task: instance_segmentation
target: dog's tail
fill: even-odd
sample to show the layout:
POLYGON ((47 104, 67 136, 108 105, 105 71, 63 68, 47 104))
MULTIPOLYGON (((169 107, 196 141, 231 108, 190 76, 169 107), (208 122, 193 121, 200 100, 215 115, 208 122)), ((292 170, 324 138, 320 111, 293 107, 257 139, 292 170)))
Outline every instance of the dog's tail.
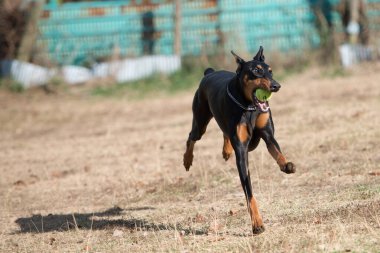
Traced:
POLYGON ((205 76, 211 73, 215 72, 216 71, 212 68, 207 68, 204 72, 204 76, 205 76))

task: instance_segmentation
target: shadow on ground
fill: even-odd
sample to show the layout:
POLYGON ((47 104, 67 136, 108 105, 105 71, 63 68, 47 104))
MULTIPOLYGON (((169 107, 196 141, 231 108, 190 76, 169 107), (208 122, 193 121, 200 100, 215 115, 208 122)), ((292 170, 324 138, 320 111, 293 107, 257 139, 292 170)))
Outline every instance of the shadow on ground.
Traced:
POLYGON ((111 229, 116 227, 126 229, 140 231, 150 231, 173 230, 183 230, 187 234, 194 234, 199 235, 206 234, 208 230, 196 230, 189 228, 185 228, 178 224, 170 224, 154 223, 141 219, 127 219, 121 218, 113 219, 117 216, 123 216, 123 212, 130 211, 154 210, 156 208, 150 207, 140 207, 123 209, 119 207, 114 207, 103 212, 91 213, 53 214, 49 214, 45 216, 39 215, 34 215, 30 217, 19 218, 15 221, 19 226, 20 230, 15 233, 43 233, 55 231, 61 232, 78 229, 81 230, 100 230, 111 229))

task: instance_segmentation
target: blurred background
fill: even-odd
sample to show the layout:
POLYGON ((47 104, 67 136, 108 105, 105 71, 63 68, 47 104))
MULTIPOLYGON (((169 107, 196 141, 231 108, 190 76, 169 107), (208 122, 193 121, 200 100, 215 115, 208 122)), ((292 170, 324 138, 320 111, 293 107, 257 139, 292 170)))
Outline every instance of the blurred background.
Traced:
MULTIPOLYGON (((200 69, 211 65, 218 68, 233 68, 230 53, 230 49, 245 57, 251 57, 263 44, 267 58, 276 69, 297 70, 311 64, 342 66, 347 69, 361 62, 378 59, 380 44, 380 0, 255 0, 251 1, 213 0, 200 1, 196 0, 106 0, 102 1, 52 0, 1 0, 0 23, 0 53, 2 84, 12 86, 14 90, 21 90, 33 86, 45 86, 52 83, 75 84, 92 82, 119 83, 134 82, 151 77, 152 75, 169 76, 169 80, 164 80, 171 89, 180 89, 194 85, 195 80, 177 82, 176 74, 182 77, 194 73, 199 74, 200 69)), ((139 82, 136 86, 148 86, 139 82)))

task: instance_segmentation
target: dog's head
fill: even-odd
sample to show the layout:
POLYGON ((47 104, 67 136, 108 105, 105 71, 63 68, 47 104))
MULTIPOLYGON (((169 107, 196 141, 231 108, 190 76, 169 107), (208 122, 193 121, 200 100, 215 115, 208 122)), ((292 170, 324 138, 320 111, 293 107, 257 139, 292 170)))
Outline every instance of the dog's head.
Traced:
POLYGON ((245 97, 247 100, 253 102, 255 95, 255 91, 260 88, 268 91, 275 92, 279 90, 281 86, 278 82, 273 79, 273 75, 271 67, 265 63, 265 58, 263 52, 263 47, 261 46, 255 57, 250 61, 246 61, 237 55, 232 51, 231 52, 234 56, 238 66, 236 72, 245 97))

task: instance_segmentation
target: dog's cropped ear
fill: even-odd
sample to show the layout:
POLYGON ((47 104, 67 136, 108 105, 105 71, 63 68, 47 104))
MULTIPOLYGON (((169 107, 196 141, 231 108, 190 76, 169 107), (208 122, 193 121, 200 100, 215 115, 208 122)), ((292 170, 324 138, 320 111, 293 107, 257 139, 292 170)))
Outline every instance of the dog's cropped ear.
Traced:
POLYGON ((243 59, 236 54, 235 54, 233 50, 231 50, 232 55, 234 56, 237 64, 244 64, 245 62, 243 59))
POLYGON ((237 70, 236 71, 237 74, 239 74, 242 68, 245 63, 245 61, 231 50, 232 55, 235 57, 235 60, 238 66, 237 70))
POLYGON ((263 54, 263 48, 264 47, 260 46, 259 50, 256 55, 253 59, 253 60, 263 62, 265 61, 265 56, 263 54))

